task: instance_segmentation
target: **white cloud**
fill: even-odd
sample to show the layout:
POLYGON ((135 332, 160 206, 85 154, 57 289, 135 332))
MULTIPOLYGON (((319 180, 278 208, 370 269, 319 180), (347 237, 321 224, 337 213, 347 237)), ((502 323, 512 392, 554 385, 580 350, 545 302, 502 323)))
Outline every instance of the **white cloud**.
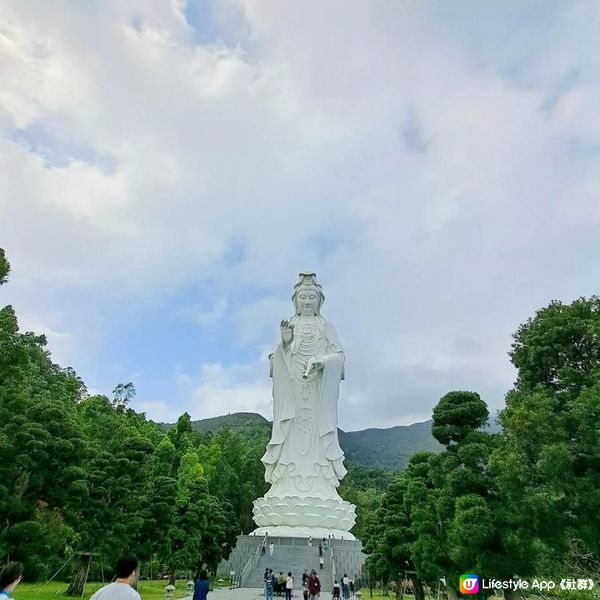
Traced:
POLYGON ((266 356, 262 360, 244 365, 235 365, 227 367, 217 363, 209 363, 203 364, 198 375, 191 375, 180 372, 177 373, 177 383, 180 388, 189 399, 187 410, 193 419, 202 419, 235 412, 256 412, 268 419, 272 419, 272 405, 270 384, 268 378, 268 370, 266 356))
POLYGON ((176 410, 165 401, 149 400, 145 400, 143 401, 135 401, 131 404, 137 411, 146 413, 147 417, 155 422, 164 423, 175 423, 180 415, 179 411, 176 410))
POLYGON ((184 308, 179 311, 182 317, 183 318, 199 325, 204 328, 213 326, 220 322, 225 317, 228 306, 227 300, 224 296, 214 301, 209 308, 194 306, 184 308))
POLYGON ((33 332, 38 335, 45 335, 48 345, 52 350, 52 359, 55 363, 63 365, 68 365, 73 358, 76 346, 76 342, 68 331, 61 331, 46 322, 40 320, 37 315, 25 312, 18 315, 19 329, 23 332, 33 332))
MULTIPOLYGON (((486 19, 489 36, 474 40, 476 23, 457 6, 451 22, 416 4, 327 2, 299 4, 230 0, 214 3, 214 13, 235 43, 196 44, 181 2, 110 2, 74 7, 72 3, 8 2, 0 10, 0 69, 11 74, 0 90, 0 154, 8 176, 0 178, 0 224, 2 243, 19 275, 13 283, 28 312, 47 322, 46 288, 88 289, 99 304, 171 295, 191 283, 204 291, 194 318, 203 326, 235 325, 229 344, 262 352, 290 307, 288 298, 298 270, 316 269, 328 297, 324 310, 337 328, 348 355, 348 379, 342 387, 342 426, 349 428, 427 416, 438 397, 454 386, 482 390, 496 407, 515 376, 506 355, 515 327, 548 301, 593 293, 600 208, 599 131, 595 108, 600 101, 600 81, 595 27, 600 13, 597 3, 583 1, 555 7, 543 23, 516 19, 508 5, 486 19), (62 163, 48 165, 48 153, 22 141, 37 136, 50 146, 59 131, 62 163), (513 39, 502 27, 502 17, 520 23, 513 39), (560 87, 569 72, 579 73, 570 88, 560 87), (243 249, 235 262, 228 257, 232 246, 243 249), (251 298, 240 307, 229 299, 246 295, 251 298)), ((197 414, 267 409, 271 386, 263 370, 233 358, 234 366, 206 367, 183 386, 197 414)), ((52 327, 73 339, 67 317, 52 327)), ((91 307, 72 306, 66 314, 88 311, 91 307)))

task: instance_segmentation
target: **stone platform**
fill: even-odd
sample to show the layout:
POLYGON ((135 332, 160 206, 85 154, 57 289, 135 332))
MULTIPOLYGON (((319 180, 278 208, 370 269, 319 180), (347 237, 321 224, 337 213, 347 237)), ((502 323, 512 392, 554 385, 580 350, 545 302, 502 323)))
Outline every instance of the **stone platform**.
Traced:
MULTIPOLYGON (((275 573, 292 571, 296 589, 300 590, 301 576, 304 569, 315 569, 320 576, 323 592, 330 592, 334 578, 340 580, 345 572, 351 577, 360 578, 366 557, 363 553, 361 541, 354 539, 340 538, 330 539, 324 551, 324 562, 323 569, 319 569, 318 545, 324 536, 327 540, 327 535, 312 535, 312 545, 309 545, 309 537, 279 536, 274 534, 274 529, 271 527, 264 556, 259 552, 257 561, 253 561, 243 584, 247 588, 262 588, 265 568, 272 568, 275 573), (274 545, 273 556, 270 556, 268 545, 271 541, 274 545)), ((226 577, 232 569, 239 576, 260 547, 264 539, 264 535, 241 535, 231 556, 219 566, 218 573, 226 577)))
POLYGON ((271 527, 261 527, 257 529, 249 535, 263 538, 267 533, 270 538, 298 538, 307 540, 311 537, 315 541, 317 548, 319 543, 323 538, 328 539, 331 534, 336 539, 356 541, 356 539, 350 532, 336 529, 328 529, 316 527, 301 527, 279 526, 273 526, 271 527))

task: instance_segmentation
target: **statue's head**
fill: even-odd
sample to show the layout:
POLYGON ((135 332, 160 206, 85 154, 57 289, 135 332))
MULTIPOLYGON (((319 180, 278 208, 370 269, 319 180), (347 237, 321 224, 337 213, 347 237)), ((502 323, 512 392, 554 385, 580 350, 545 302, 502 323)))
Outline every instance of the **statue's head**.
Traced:
POLYGON ((325 298, 321 286, 316 282, 316 273, 299 273, 300 280, 294 287, 294 292, 292 298, 295 309, 295 314, 307 316, 320 315, 320 308, 325 298))

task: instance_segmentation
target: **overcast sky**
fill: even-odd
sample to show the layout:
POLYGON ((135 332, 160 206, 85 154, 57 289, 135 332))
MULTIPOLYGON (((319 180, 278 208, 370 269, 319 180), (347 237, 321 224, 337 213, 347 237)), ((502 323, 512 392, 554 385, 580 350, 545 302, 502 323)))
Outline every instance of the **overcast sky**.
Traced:
POLYGON ((110 393, 117 383, 132 381, 138 391, 133 406, 155 420, 173 421, 186 409, 195 419, 244 410, 271 414, 267 357, 281 319, 291 314, 290 292, 300 270, 315 271, 327 297, 322 312, 335 326, 347 354, 347 378, 340 391, 340 426, 347 430, 411 423, 429 418, 437 399, 454 388, 478 391, 496 411, 515 378, 507 353, 516 327, 555 297, 566 301, 598 292, 600 271, 600 7, 599 1, 403 1, 105 0, 91 1, 3 0, 0 5, 0 240, 13 267, 9 283, 0 290, 0 305, 13 303, 23 328, 47 334, 54 361, 74 367, 92 392, 110 393))

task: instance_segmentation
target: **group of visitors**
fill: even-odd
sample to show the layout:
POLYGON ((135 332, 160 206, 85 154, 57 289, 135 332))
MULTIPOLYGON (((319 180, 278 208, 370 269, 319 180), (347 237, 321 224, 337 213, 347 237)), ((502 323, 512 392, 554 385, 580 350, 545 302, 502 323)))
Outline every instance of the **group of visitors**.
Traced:
MULTIPOLYGON (((344 600, 348 600, 350 596, 354 597, 355 593, 354 584, 354 578, 349 578, 345 572, 341 581, 341 596, 344 600)), ((334 588, 332 594, 333 598, 340 598, 340 586, 336 580, 334 584, 334 588)))
MULTIPOLYGON (((277 578, 271 568, 266 568, 264 575, 265 600, 272 600, 274 592, 279 597, 284 591, 286 600, 291 600, 294 587, 294 581, 292 573, 288 572, 285 576, 282 571, 277 578)), ((321 583, 314 568, 309 574, 305 571, 302 577, 302 587, 304 600, 316 600, 319 596, 321 589, 321 583)))
POLYGON ((288 572, 285 576, 282 571, 277 578, 271 568, 266 568, 264 575, 265 600, 272 600, 274 592, 279 598, 284 592, 286 600, 291 600, 292 592, 294 585, 292 573, 288 572))
POLYGON ((308 575, 305 569, 303 574, 302 585, 304 600, 315 600, 319 597, 321 589, 321 582, 316 572, 313 568, 308 575))
MULTIPOLYGON (((274 546, 273 542, 271 542, 268 545, 269 551, 269 555, 272 559, 274 552, 274 546)), ((266 551, 266 545, 264 542, 262 546, 262 552, 261 550, 262 555, 265 555, 266 551)))
MULTIPOLYGON (((282 571, 277 577, 271 568, 266 568, 264 575, 264 580, 265 600, 272 600, 274 594, 281 597, 284 592, 286 600, 291 600, 294 587, 294 580, 291 571, 285 575, 282 571)), ((302 577, 302 591, 304 600, 318 600, 321 590, 321 582, 316 572, 313 568, 309 573, 305 570, 302 577)), ((350 596, 354 597, 355 593, 354 584, 354 578, 349 578, 345 572, 340 584, 336 579, 332 590, 332 597, 345 600, 349 600, 350 596)))

